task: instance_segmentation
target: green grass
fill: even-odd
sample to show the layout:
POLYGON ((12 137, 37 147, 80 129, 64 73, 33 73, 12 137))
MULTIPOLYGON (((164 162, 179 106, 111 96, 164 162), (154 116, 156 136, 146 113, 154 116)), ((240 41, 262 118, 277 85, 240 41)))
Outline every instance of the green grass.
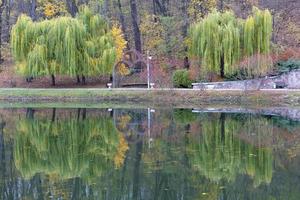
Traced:
POLYGON ((188 107, 198 107, 202 105, 219 104, 230 105, 275 106, 291 105, 296 106, 300 105, 300 91, 283 91, 279 90, 273 91, 214 91, 205 91, 186 89, 179 90, 169 89, 158 89, 154 90, 136 89, 115 89, 111 90, 107 89, 27 89, 15 88, 11 89, 0 89, 0 107, 22 106, 59 107, 132 107, 141 106, 145 107, 149 106, 188 107))

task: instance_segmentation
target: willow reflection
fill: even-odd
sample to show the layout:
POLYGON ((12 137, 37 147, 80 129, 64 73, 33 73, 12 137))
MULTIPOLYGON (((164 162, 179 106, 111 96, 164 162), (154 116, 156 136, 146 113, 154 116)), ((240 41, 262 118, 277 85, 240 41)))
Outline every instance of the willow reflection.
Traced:
POLYGON ((245 133, 254 134, 258 136, 268 132, 272 131, 272 125, 270 125, 266 119, 249 116, 244 119, 236 118, 220 114, 217 120, 213 118, 205 118, 201 119, 201 131, 202 135, 197 139, 191 137, 188 146, 188 153, 192 167, 198 170, 209 179, 215 182, 220 182, 221 180, 234 181, 239 174, 246 174, 252 177, 255 185, 257 186, 263 183, 271 183, 273 168, 273 160, 272 149, 267 147, 257 146, 242 141, 239 137, 239 133, 245 133))
POLYGON ((36 118, 30 117, 20 119, 17 126, 17 133, 14 148, 15 167, 19 170, 22 176, 28 179, 39 173, 43 173, 50 175, 57 176, 62 179, 68 179, 76 177, 80 177, 87 181, 92 181, 93 178, 101 176, 105 171, 114 167, 120 167, 123 163, 128 146, 125 139, 116 129, 111 118, 107 116, 86 117, 84 113, 83 118, 69 117, 59 119, 43 117, 36 118))

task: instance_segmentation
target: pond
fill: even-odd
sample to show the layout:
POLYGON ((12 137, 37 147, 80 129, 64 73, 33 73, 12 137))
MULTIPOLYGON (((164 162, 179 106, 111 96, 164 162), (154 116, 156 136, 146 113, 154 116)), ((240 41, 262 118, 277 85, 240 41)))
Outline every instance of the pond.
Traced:
POLYGON ((175 109, 169 108, 161 109, 85 109, 25 108, 19 109, 8 108, 0 110, 0 199, 99 199, 116 200, 139 199, 187 200, 194 199, 251 199, 255 200, 278 199, 300 199, 300 121, 277 114, 241 111, 237 112, 210 110, 175 109))

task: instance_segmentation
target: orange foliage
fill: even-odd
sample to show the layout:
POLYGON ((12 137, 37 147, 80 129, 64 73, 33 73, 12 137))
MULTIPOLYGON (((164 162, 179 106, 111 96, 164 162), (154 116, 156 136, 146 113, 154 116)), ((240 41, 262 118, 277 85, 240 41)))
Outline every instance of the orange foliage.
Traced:
POLYGON ((278 61, 286 61, 290 59, 300 59, 300 48, 288 48, 278 54, 275 59, 278 61))

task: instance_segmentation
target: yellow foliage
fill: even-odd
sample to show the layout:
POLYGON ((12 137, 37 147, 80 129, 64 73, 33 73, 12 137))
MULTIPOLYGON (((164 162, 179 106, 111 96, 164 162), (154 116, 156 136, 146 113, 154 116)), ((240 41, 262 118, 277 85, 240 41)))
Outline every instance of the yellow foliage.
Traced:
POLYGON ((119 119, 119 126, 121 130, 122 128, 122 130, 126 128, 128 123, 130 122, 131 118, 129 115, 123 115, 125 116, 121 116, 119 119))
POLYGON ((114 163, 116 168, 120 168, 123 164, 125 159, 125 155, 128 149, 129 149, 128 144, 126 140, 123 135, 123 134, 120 133, 119 136, 119 144, 117 150, 117 152, 114 158, 114 163))
MULTIPOLYGON (((127 45, 127 41, 125 40, 124 35, 120 27, 114 25, 111 31, 111 33, 114 39, 116 47, 116 61, 118 62, 122 59, 124 50, 125 49, 127 45)), ((119 67, 119 73, 122 75, 128 75, 130 72, 128 68, 123 64, 119 67)))
POLYGON ((60 14, 60 13, 64 13, 66 12, 66 8, 64 3, 63 1, 49 0, 47 1, 42 1, 43 12, 47 19, 48 18, 52 18, 60 14))
POLYGON ((114 39, 116 47, 116 57, 117 61, 120 61, 122 58, 124 49, 126 48, 127 42, 124 38, 124 35, 120 27, 116 26, 113 26, 112 31, 111 29, 111 33, 114 39))
POLYGON ((159 17, 150 15, 146 15, 143 17, 143 21, 140 26, 140 30, 142 34, 143 42, 144 49, 150 51, 152 55, 155 54, 159 54, 160 48, 160 46, 164 44, 164 37, 163 33, 165 32, 164 29, 163 25, 160 22, 160 21, 159 17))
POLYGON ((128 69, 124 64, 121 64, 118 69, 119 73, 124 76, 131 74, 130 73, 129 67, 128 69))
POLYGON ((216 0, 191 0, 188 8, 188 12, 191 18, 197 21, 205 16, 209 13, 215 8, 216 8, 217 3, 216 0))

